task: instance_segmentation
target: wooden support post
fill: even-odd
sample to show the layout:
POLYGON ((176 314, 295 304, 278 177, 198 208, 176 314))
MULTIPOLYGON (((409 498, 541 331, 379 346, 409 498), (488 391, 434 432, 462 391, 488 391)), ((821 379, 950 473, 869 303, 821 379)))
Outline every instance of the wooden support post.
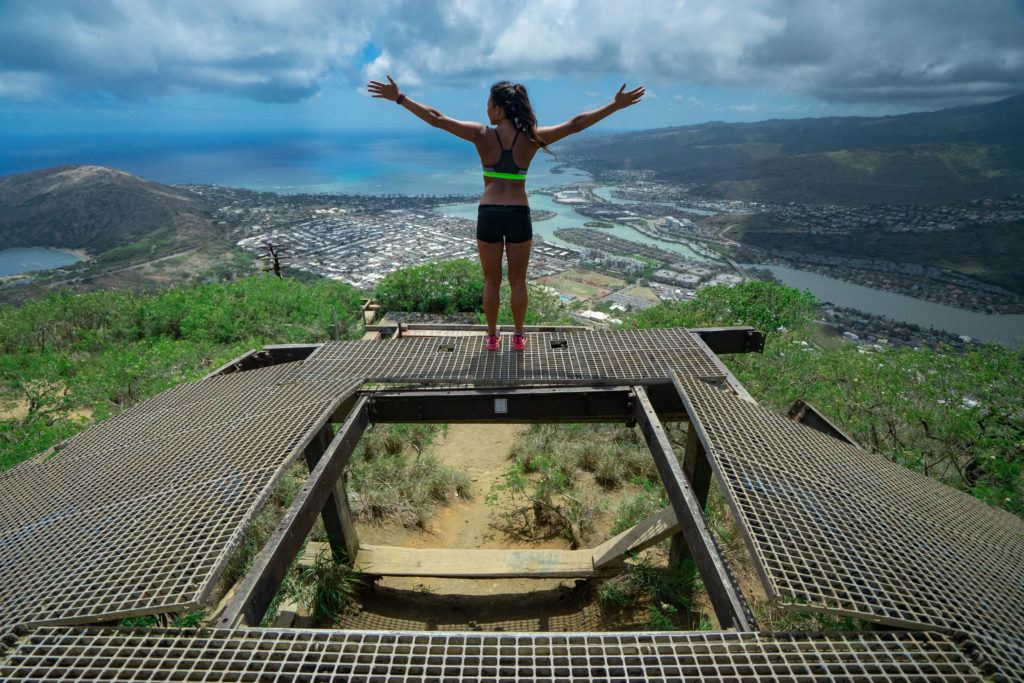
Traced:
MULTIPOLYGON (((321 513, 323 522, 335 562, 354 561, 359 545, 357 536, 344 482, 344 472, 336 482, 321 513)), ((304 454, 310 473, 314 470, 321 457, 330 443, 332 435, 329 425, 325 425, 305 450, 304 454)))
MULTIPOLYGON (((694 491, 698 502, 702 510, 706 509, 712 474, 712 470, 705 451, 693 427, 689 425, 684 453, 683 466, 684 473, 694 491)), ((675 562, 683 560, 689 556, 688 547, 682 533, 677 533, 672 536, 670 547, 670 562, 675 562)))
POLYGON ((682 525, 682 532, 706 588, 720 624, 724 628, 734 628, 739 631, 750 631, 758 629, 720 553, 703 513, 703 506, 684 475, 663 427, 643 387, 635 386, 635 416, 654 458, 660 475, 677 518, 682 525))
POLYGON ((240 624, 255 626, 260 623, 279 587, 319 514, 323 509, 369 421, 368 399, 360 396, 348 417, 321 456, 306 482, 265 546, 254 560, 252 568, 244 578, 239 589, 217 621, 217 627, 230 628, 240 624))

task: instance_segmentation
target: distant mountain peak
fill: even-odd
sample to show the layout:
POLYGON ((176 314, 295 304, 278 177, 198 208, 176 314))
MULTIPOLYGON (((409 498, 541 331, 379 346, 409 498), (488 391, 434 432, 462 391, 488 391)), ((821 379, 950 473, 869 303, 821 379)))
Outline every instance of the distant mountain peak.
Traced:
POLYGON ((0 236, 5 247, 42 246, 79 248, 97 253, 159 233, 162 239, 177 240, 192 232, 209 230, 209 208, 203 198, 190 192, 144 179, 121 170, 97 165, 66 165, 0 177, 0 236))

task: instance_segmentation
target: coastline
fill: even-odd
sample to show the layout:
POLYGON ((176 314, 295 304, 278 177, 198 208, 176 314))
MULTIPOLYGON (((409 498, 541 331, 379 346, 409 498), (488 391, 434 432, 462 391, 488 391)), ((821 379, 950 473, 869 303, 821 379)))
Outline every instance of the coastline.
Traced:
POLYGON ((77 248, 55 247, 53 249, 69 253, 77 257, 80 262, 87 262, 93 260, 93 258, 86 250, 77 248))

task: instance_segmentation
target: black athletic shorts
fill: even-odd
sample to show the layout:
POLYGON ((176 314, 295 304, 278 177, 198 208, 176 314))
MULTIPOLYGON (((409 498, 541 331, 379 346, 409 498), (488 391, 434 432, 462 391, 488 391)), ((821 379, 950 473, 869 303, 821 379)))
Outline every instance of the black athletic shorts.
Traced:
POLYGON ((478 222, 476 236, 478 240, 491 243, 521 243, 531 240, 533 232, 529 205, 482 204, 478 208, 478 222))

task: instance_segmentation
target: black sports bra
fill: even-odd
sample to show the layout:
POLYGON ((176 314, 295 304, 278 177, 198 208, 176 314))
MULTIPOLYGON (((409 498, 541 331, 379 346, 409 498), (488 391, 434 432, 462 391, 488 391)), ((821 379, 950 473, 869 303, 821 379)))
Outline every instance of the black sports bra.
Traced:
POLYGON ((520 131, 517 128, 511 147, 507 149, 503 147, 496 127, 494 131, 501 149, 501 154, 498 162, 491 166, 483 165, 483 175, 486 177, 498 178, 510 180, 525 180, 527 169, 518 167, 513 158, 513 150, 520 131))

